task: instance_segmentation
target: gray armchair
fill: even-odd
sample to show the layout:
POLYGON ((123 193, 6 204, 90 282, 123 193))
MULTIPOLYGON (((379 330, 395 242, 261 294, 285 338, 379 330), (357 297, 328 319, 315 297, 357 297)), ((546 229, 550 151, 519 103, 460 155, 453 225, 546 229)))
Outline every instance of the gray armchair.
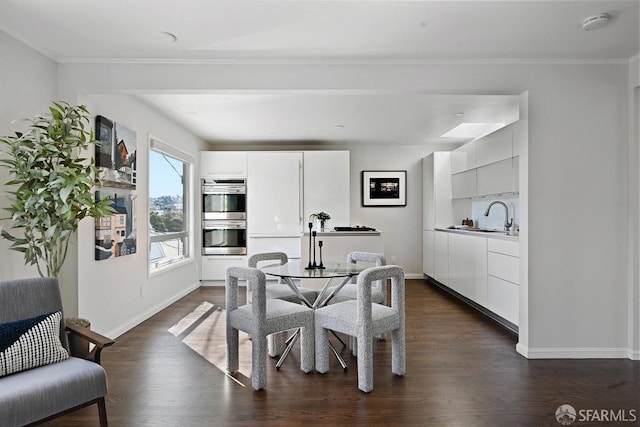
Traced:
POLYGON ((58 282, 56 278, 34 278, 20 280, 0 281, 0 425, 6 427, 34 425, 86 406, 97 404, 101 427, 107 427, 105 400, 107 389, 106 373, 99 364, 101 350, 105 347, 112 345, 114 341, 81 327, 65 325, 58 282), (95 345, 86 360, 69 355, 68 334, 72 334, 95 345), (14 338, 18 339, 12 344, 14 338))

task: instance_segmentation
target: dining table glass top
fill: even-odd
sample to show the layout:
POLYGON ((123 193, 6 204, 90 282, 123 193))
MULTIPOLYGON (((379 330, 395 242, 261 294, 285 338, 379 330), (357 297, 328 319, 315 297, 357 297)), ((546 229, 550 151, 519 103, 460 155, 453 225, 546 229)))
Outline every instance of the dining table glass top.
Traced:
POLYGON ((270 264, 259 267, 267 275, 284 278, 307 279, 320 278, 324 278, 328 279, 340 277, 351 277, 356 275, 374 265, 365 263, 352 264, 344 262, 328 262, 323 264, 323 268, 308 268, 309 264, 304 264, 299 260, 291 260, 284 264, 270 264))

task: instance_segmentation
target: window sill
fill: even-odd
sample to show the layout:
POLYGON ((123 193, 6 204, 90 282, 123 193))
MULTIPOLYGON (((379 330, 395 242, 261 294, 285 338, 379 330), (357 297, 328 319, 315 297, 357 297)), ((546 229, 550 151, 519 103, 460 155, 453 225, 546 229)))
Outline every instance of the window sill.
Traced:
POLYGON ((190 264, 195 264, 195 260, 192 256, 179 261, 173 262, 163 266, 148 270, 148 277, 151 278, 176 269, 181 268, 190 264))

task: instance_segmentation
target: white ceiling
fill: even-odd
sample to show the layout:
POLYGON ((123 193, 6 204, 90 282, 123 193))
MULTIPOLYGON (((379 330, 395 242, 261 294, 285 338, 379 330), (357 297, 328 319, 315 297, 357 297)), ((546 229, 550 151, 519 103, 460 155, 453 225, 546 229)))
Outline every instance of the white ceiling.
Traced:
MULTIPOLYGON (((0 0, 0 29, 60 62, 131 62, 292 61, 355 61, 359 63, 422 61, 581 61, 614 62, 626 61, 639 53, 639 1, 358 1, 178 0, 0 0), (585 17, 606 11, 613 18, 608 25, 596 31, 585 31, 580 27, 585 17), (178 39, 173 43, 165 33, 174 34, 178 39)), ((517 98, 504 96, 441 96, 386 94, 276 93, 257 92, 232 94, 144 94, 143 100, 177 119, 206 140, 241 141, 394 141, 408 143, 443 141, 438 136, 457 121, 510 121, 517 117, 517 98), (465 112, 463 117, 454 116, 455 112, 465 112)))

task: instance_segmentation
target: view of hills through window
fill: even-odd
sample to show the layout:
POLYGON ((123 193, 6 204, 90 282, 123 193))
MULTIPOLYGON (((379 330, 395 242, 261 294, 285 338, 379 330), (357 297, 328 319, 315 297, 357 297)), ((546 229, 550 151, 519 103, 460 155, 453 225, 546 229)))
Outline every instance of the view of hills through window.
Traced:
POLYGON ((185 180, 188 169, 188 164, 164 153, 151 149, 149 153, 149 236, 150 244, 149 261, 151 270, 185 258, 187 254, 187 228, 185 223, 186 211, 185 202, 186 196, 185 192, 188 187, 184 185, 185 180))

